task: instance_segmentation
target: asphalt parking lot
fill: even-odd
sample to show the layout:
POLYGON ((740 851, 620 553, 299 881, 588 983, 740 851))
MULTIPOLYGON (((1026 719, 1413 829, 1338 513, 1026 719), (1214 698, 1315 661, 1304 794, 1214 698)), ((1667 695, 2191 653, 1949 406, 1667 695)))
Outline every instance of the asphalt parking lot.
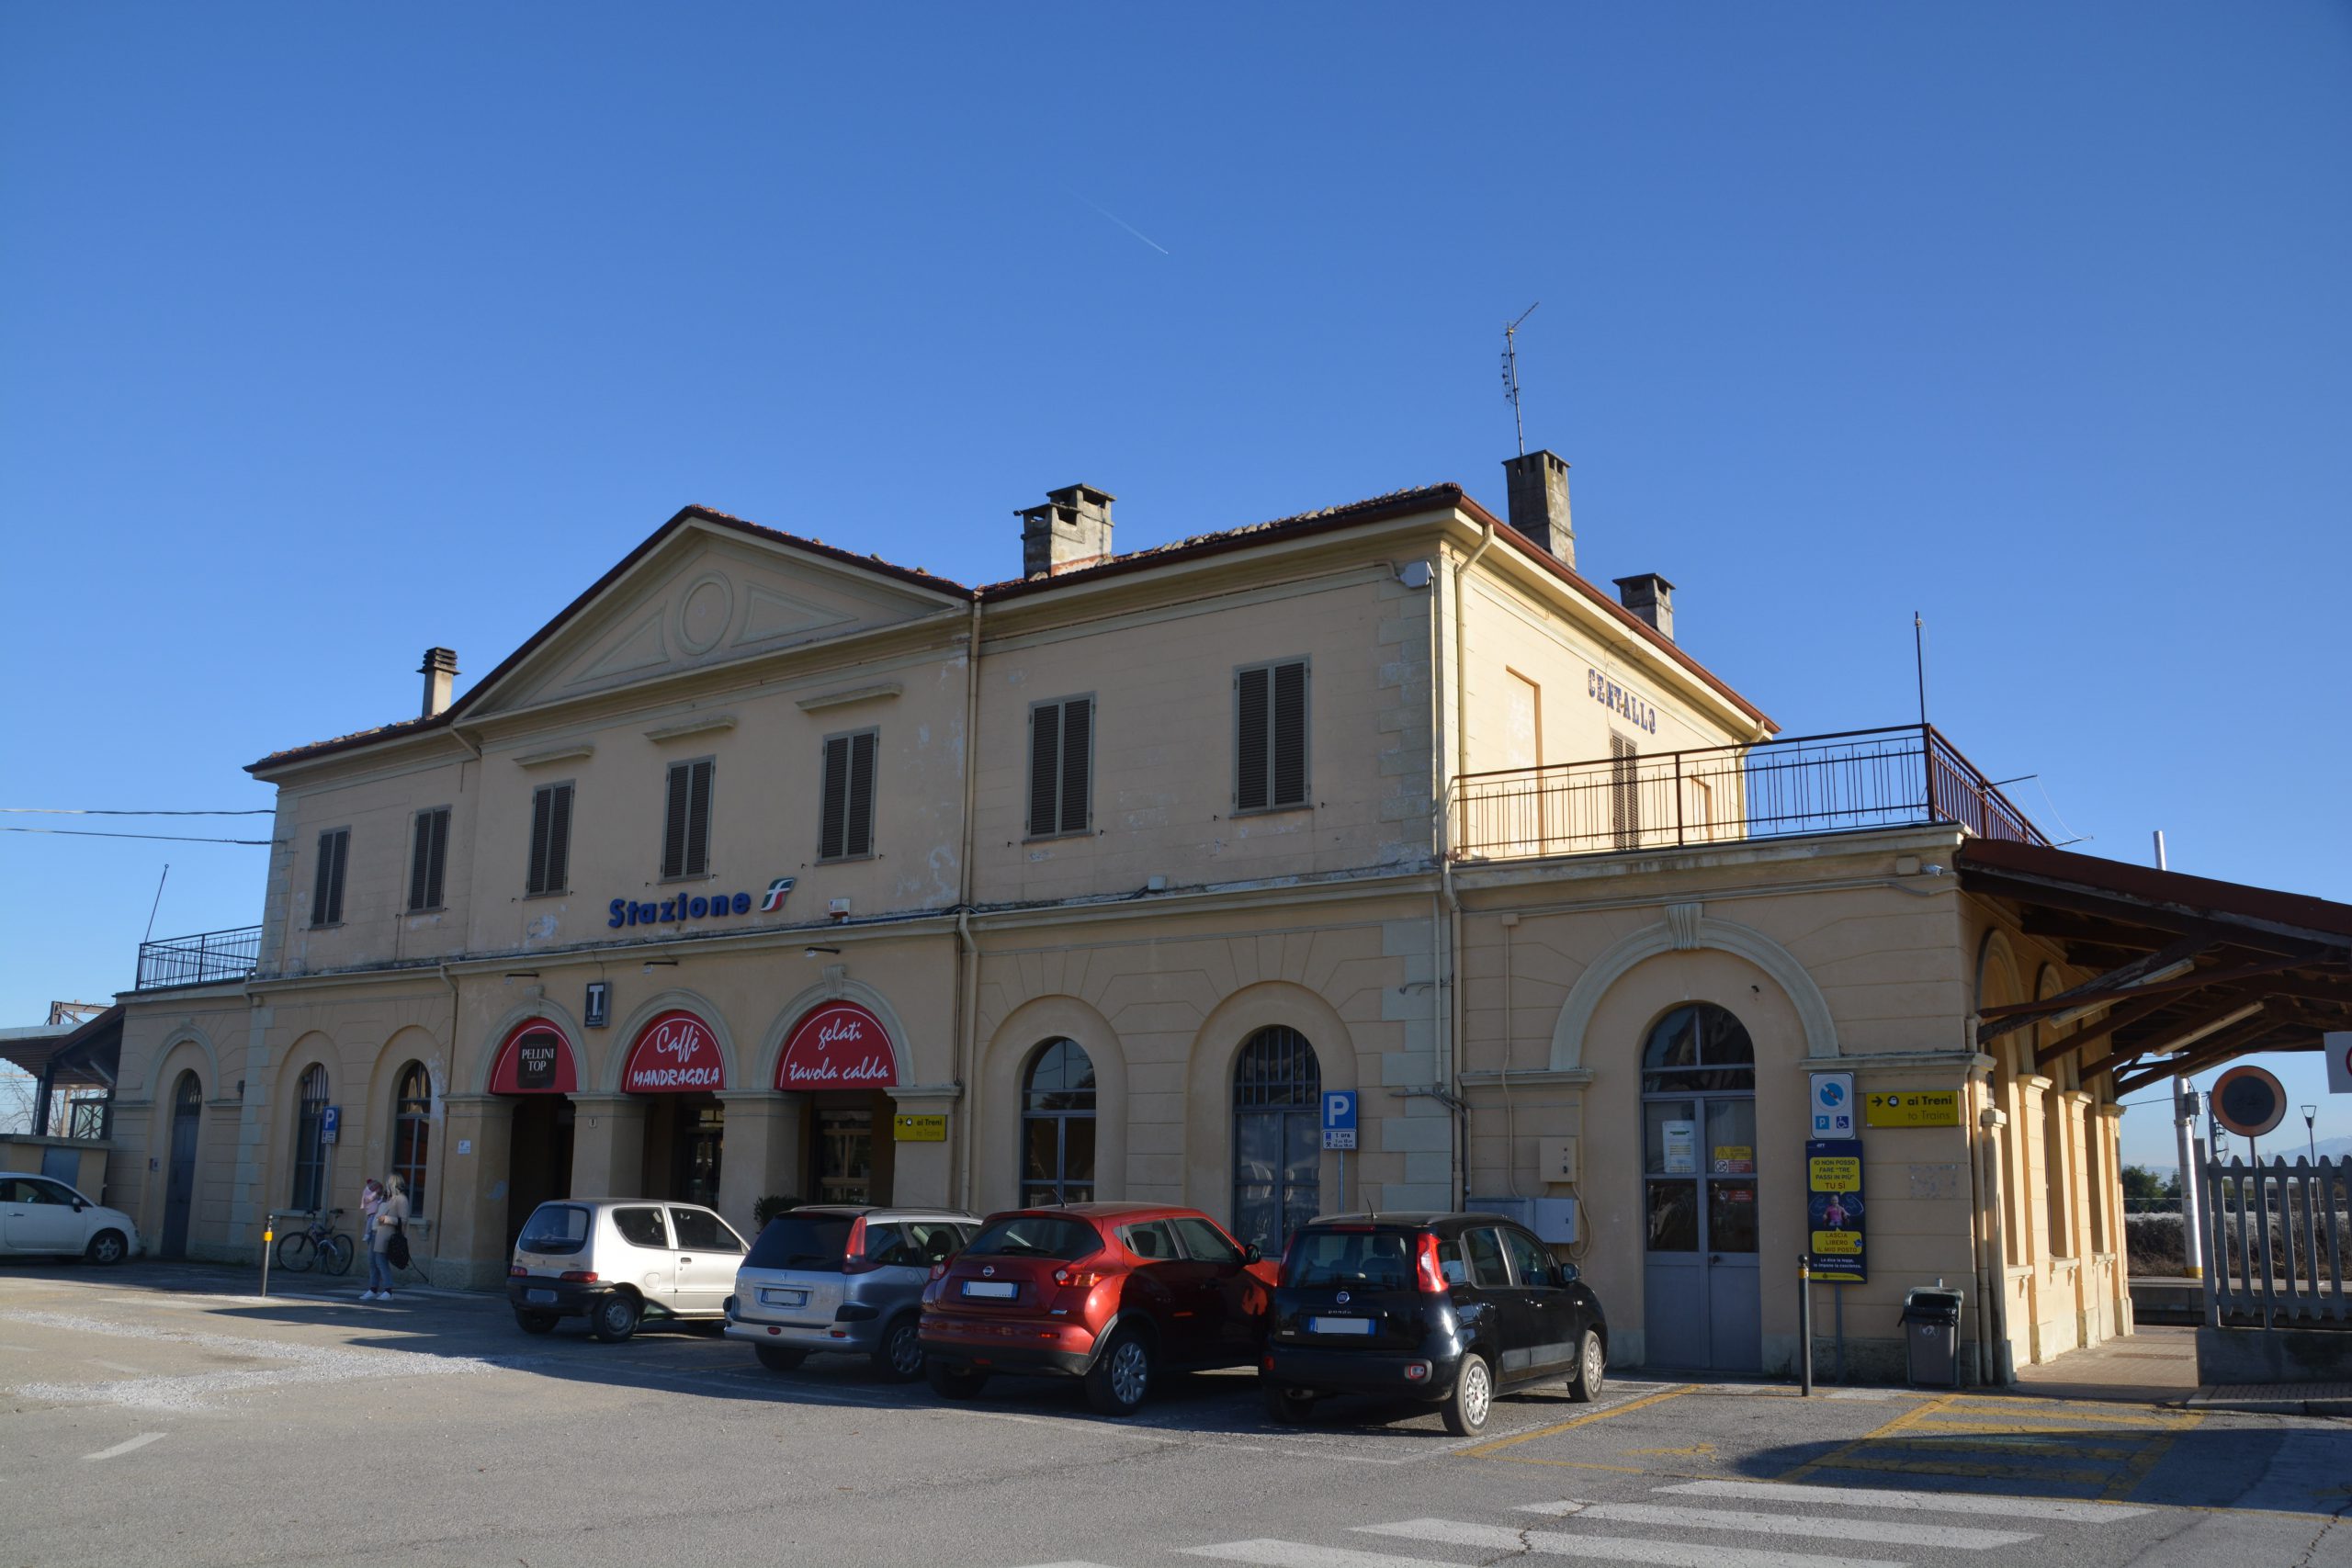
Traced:
POLYGON ((1126 1423, 1091 1416, 1069 1384, 1001 1379, 967 1404, 876 1381, 861 1361, 819 1357, 789 1375, 764 1371, 744 1348, 704 1332, 655 1331, 607 1347, 574 1328, 530 1338, 491 1297, 409 1292, 388 1305, 357 1303, 356 1281, 258 1297, 248 1273, 140 1262, 116 1269, 10 1266, 0 1280, 0 1564, 485 1563, 569 1564, 772 1561, 1164 1568, 1202 1558, 1294 1568, 1401 1568, 1550 1558, 1724 1568, 1882 1568, 1890 1563, 2352 1564, 2352 1423, 2005 1395, 1852 1388, 1802 1401, 1783 1387, 1616 1379, 1600 1405, 1575 1405, 1556 1388, 1504 1397, 1479 1438, 1451 1438, 1432 1414, 1355 1401, 1295 1429, 1269 1423, 1246 1373, 1177 1378, 1126 1423))

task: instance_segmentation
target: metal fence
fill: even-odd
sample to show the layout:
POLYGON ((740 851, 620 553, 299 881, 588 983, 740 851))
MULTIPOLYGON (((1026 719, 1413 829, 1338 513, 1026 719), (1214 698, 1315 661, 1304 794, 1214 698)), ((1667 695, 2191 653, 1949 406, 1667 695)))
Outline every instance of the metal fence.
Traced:
POLYGON ((2314 1323, 2352 1324, 2352 1293, 2347 1292, 2345 1269, 2352 1248, 2352 1214, 2347 1214, 2347 1192, 2352 1192, 2352 1160, 2298 1157, 2253 1166, 2239 1158, 2207 1161, 2203 1177, 2208 1322, 2214 1324, 2295 1325, 2314 1323))
POLYGON ((137 990, 244 979, 256 966, 262 929, 259 925, 143 942, 139 949, 137 990))
POLYGON ((1462 776, 1453 788, 1455 852, 1472 858, 1559 855, 1652 849, 1938 822, 1952 823, 1982 837, 2047 845, 2048 839, 1932 726, 1914 725, 1732 746, 1640 754, 1462 776))

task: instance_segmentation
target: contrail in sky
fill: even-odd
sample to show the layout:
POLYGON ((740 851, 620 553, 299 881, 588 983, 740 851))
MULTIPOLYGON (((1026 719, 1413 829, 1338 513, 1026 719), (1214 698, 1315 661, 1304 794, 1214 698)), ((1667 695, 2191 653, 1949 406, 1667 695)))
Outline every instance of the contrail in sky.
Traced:
POLYGON ((1085 203, 1098 213, 1164 255, 1172 255, 1171 252, 1125 220, 1096 203, 1089 200, 1085 203))

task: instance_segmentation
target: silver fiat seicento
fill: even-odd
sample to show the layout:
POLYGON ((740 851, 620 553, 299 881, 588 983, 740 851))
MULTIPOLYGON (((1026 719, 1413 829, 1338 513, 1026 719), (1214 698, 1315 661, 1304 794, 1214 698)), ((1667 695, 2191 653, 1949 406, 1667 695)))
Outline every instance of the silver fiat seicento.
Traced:
POLYGON ((763 1364, 775 1371, 792 1370, 812 1352, 865 1353, 883 1377, 909 1382, 923 1374, 923 1355, 918 1334, 921 1298, 934 1265, 944 1264, 967 1244, 980 1224, 970 1213, 933 1209, 820 1205, 793 1209, 768 1222, 737 1273, 735 1294, 726 1302, 726 1335, 752 1344, 763 1364))

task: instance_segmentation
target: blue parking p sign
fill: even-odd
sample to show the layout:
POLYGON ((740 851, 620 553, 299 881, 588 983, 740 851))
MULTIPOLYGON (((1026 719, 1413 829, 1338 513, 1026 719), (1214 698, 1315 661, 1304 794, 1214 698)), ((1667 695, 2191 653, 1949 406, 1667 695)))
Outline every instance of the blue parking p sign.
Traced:
POLYGON ((333 1105, 322 1108, 320 1124, 320 1141, 325 1144, 336 1144, 339 1140, 340 1108, 333 1105))
POLYGON ((1357 1097, 1355 1091, 1326 1091, 1321 1096, 1322 1147, 1328 1150, 1348 1150, 1357 1147, 1357 1097))

